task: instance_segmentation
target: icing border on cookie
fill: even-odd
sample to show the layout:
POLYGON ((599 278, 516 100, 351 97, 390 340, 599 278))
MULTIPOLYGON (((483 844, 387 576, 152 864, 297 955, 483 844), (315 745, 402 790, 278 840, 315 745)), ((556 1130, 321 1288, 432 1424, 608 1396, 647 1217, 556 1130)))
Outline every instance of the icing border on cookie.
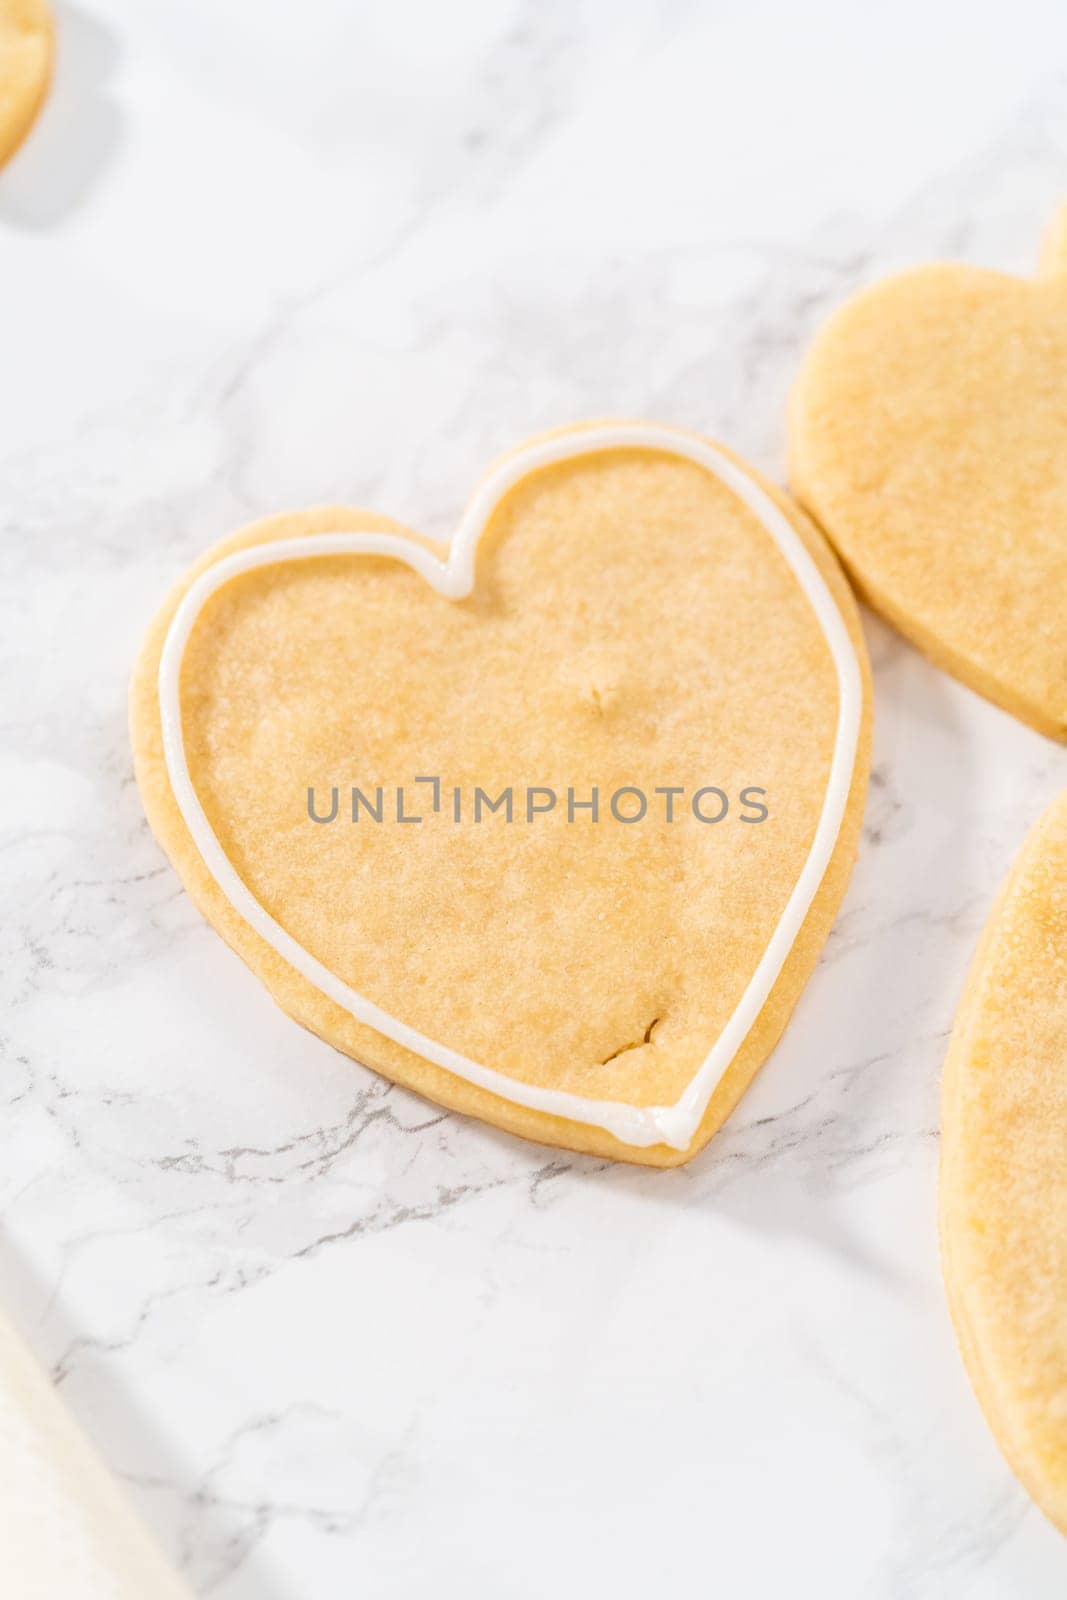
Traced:
POLYGON ((745 470, 711 445, 670 428, 655 425, 623 424, 577 428, 534 443, 507 458, 481 483, 457 527, 446 562, 403 536, 375 531, 338 532, 277 541, 240 550, 212 565, 191 584, 177 607, 162 647, 158 680, 164 757, 176 803, 203 861, 231 906, 277 954, 341 1009, 418 1056, 514 1104, 601 1128, 634 1148, 663 1143, 681 1151, 689 1146, 713 1093, 759 1015, 792 948, 833 855, 850 792, 862 714, 862 679, 857 655, 843 617, 809 550, 786 516, 745 470), (274 920, 243 883, 222 848, 199 801, 188 768, 181 725, 180 674, 185 648, 203 605, 225 582, 259 567, 340 554, 385 556, 405 563, 446 599, 462 600, 474 590, 477 543, 503 497, 528 475, 571 460, 617 450, 643 450, 684 459, 713 474, 753 513, 780 550, 822 629, 838 676, 839 713, 824 803, 809 852, 780 920, 735 1009, 683 1094, 671 1105, 641 1107, 526 1083, 488 1068, 419 1033, 350 988, 319 962, 274 920))

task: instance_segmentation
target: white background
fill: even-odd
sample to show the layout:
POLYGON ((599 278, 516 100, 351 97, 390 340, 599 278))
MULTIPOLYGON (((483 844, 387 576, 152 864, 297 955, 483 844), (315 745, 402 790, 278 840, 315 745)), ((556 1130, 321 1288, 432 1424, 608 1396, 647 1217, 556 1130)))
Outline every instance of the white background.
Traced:
POLYGON ((868 617, 877 688, 876 760, 863 854, 835 932, 784 1042, 722 1135, 685 1171, 644 1173, 528 1146, 446 1115, 382 1083, 290 1024, 197 916, 146 830, 132 779, 123 702, 141 630, 169 584, 206 544, 252 516, 331 499, 372 506, 443 535, 489 459, 539 429, 598 414, 676 421, 720 437, 781 479, 786 398, 806 341, 834 304, 887 269, 948 255, 1027 272, 1067 179, 1067 18, 1062 3, 837 5, 575 3, 364 5, 338 0, 88 0, 60 7, 58 79, 39 127, 0 180, 0 851, 2 1040, 0 1297, 193 1587, 228 1600, 561 1596, 685 1592, 853 1600, 1053 1600, 1067 1585, 1067 1549, 1011 1479, 971 1397, 944 1308, 934 1232, 939 1069, 962 977, 991 896, 1028 824, 1067 778, 1065 753, 963 691, 868 617))

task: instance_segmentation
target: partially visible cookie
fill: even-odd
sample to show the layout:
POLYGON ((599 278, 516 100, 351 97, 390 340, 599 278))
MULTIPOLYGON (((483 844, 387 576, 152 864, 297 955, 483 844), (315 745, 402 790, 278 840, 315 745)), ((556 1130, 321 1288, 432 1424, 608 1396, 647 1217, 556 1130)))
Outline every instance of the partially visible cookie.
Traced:
POLYGON ((14 152, 29 130, 45 97, 51 73, 53 53, 53 28, 50 12, 43 0, 0 0, 0 166, 14 152))
POLYGON ((1010 873, 982 937, 959 1010, 944 1072, 940 1190, 940 1226, 946 1291, 964 1358, 987 1420, 1014 1471, 1046 1514, 1067 1534, 1067 792, 1036 823, 1010 873))
POLYGON ((1067 210, 1051 229, 1039 277, 1033 282, 966 265, 933 264, 886 280, 857 295, 830 318, 806 358, 792 398, 790 422, 790 474, 794 491, 834 544, 865 598, 937 663, 997 704, 1054 738, 1067 736, 1067 210))

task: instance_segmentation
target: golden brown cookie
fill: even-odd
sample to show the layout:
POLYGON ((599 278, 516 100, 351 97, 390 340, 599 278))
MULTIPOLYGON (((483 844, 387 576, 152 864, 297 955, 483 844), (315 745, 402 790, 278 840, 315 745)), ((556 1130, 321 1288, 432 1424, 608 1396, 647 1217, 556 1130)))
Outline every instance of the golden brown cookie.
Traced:
POLYGON ((1056 801, 1030 832, 994 907, 978 948, 957 1017, 944 1071, 940 1189, 940 1226, 946 1291, 964 1359, 987 1420, 1014 1471, 1046 1514, 1067 1533, 1067 792, 1056 801))
POLYGON ((483 479, 448 552, 375 513, 331 508, 272 518, 217 544, 179 584, 152 625, 132 685, 132 729, 137 775, 150 823, 200 908, 290 1014, 340 1049, 439 1102, 544 1142, 657 1165, 675 1165, 702 1146, 727 1115, 780 1034, 826 936, 854 859, 868 772, 869 680, 856 607, 830 552, 796 508, 725 451, 688 433, 634 424, 597 424, 533 440, 483 479))
POLYGON ((51 74, 53 53, 53 30, 50 12, 43 0, 0 0, 0 166, 4 163, 20 144, 34 121, 47 90, 51 74))
POLYGON ((1052 227, 1037 280, 1027 281, 967 265, 931 265, 889 279, 859 294, 832 317, 816 339, 795 386, 790 417, 790 476, 795 493, 828 535, 864 597, 936 662, 991 700, 1052 737, 1067 738, 1067 261, 1067 210, 1052 227))

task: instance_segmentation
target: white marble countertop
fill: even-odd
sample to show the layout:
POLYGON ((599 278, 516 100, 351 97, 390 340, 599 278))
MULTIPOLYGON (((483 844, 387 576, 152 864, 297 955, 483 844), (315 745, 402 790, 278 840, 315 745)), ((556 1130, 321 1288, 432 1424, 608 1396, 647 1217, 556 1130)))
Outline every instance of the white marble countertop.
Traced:
POLYGON ((645 1172, 536 1148, 440 1112, 375 1078, 291 1024, 199 918, 146 830, 132 776, 124 707, 128 672, 144 623, 173 577, 211 540, 257 514, 336 498, 374 506, 442 534, 490 457, 548 425, 604 413, 676 421, 721 437, 781 479, 785 398, 807 338, 835 302, 890 268, 947 254, 1026 271, 1067 174, 1067 15, 1055 4, 846 6, 554 3, 360 6, 352 0, 85 0, 60 6, 59 78, 40 127, 0 181, 0 654, 0 892, 3 900, 0 1298, 193 1588, 225 1600, 642 1597, 668 1586, 735 1597, 817 1594, 824 1600, 1053 1600, 1067 1587, 1067 1548, 1015 1484, 986 1429, 958 1359, 941 1289, 934 1230, 939 1068, 962 977, 992 895, 1030 821, 1067 778, 1067 755, 958 687, 868 617, 877 688, 875 766, 863 852, 843 913, 785 1040, 727 1127, 686 1170, 645 1172))

